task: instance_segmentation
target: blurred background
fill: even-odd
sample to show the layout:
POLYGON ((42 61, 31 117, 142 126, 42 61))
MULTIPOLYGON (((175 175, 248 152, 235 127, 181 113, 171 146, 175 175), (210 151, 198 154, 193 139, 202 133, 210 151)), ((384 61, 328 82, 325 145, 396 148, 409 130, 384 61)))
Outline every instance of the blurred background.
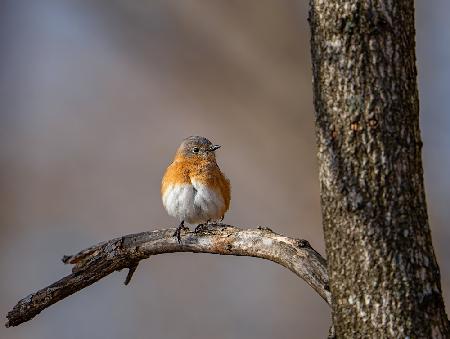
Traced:
MULTIPOLYGON (((224 222, 244 227, 269 226, 279 233, 308 239, 317 250, 324 253, 321 221, 312 100, 307 1, 241 0, 77 0, 1 0, 0 7, 0 243, 0 314, 2 318, 19 299, 69 273, 71 269, 60 262, 62 256, 120 235, 177 225, 162 208, 159 193, 161 177, 182 138, 200 134, 223 146, 218 153, 219 165, 232 181, 232 206, 224 222)), ((305 283, 283 267, 262 260, 197 254, 167 254, 142 262, 128 288, 123 285, 126 272, 116 273, 46 310, 35 319, 16 328, 0 328, 0 338, 325 338, 330 320, 330 309, 305 283)), ((450 40, 449 1, 435 0, 432 5, 417 1, 417 45, 426 185, 434 243, 441 269, 445 301, 450 305, 450 232, 448 228, 450 191, 450 118, 446 111, 450 105, 450 40)))

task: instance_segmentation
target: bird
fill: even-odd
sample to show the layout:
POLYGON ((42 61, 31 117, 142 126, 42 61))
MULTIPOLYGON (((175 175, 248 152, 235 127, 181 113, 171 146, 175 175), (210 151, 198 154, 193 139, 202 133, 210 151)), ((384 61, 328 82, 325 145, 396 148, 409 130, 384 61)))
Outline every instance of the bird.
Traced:
POLYGON ((222 173, 216 161, 216 150, 222 146, 213 144, 210 140, 201 136, 190 136, 182 141, 176 152, 173 162, 167 168, 163 176, 161 186, 161 194, 163 205, 169 215, 178 219, 180 223, 173 235, 181 244, 181 230, 186 228, 184 223, 197 224, 195 232, 202 227, 205 223, 222 221, 230 206, 231 194, 230 180, 222 173))

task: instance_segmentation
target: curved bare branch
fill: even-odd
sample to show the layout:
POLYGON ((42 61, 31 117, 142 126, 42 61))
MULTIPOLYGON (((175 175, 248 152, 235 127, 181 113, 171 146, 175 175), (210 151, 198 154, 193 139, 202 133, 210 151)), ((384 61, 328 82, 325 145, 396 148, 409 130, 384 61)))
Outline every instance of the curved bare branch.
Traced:
POLYGON ((268 228, 249 229, 245 230, 233 226, 220 224, 210 224, 193 233, 187 229, 183 230, 181 244, 173 236, 175 228, 163 229, 128 235, 97 244, 74 255, 64 257, 62 262, 74 265, 71 274, 52 284, 20 300, 8 314, 7 327, 16 326, 31 319, 47 307, 92 284, 113 272, 128 268, 129 272, 125 281, 128 284, 140 260, 146 259, 153 255, 178 252, 210 253, 223 255, 250 256, 266 259, 277 263, 287 268, 304 280, 330 305, 331 297, 328 285, 328 278, 325 259, 309 245, 308 241, 291 238, 277 234, 268 228))

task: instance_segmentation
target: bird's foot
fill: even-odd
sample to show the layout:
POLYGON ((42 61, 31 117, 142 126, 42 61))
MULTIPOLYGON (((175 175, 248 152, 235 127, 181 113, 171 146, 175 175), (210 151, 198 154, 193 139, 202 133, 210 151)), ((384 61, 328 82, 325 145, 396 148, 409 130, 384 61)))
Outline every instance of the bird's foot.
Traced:
POLYGON ((173 236, 177 238, 179 244, 180 243, 181 245, 181 230, 189 230, 189 228, 184 226, 184 219, 180 224, 176 229, 176 230, 173 235, 173 236))
POLYGON ((197 233, 208 230, 209 227, 208 222, 206 223, 204 223, 197 225, 194 231, 196 233, 197 233))

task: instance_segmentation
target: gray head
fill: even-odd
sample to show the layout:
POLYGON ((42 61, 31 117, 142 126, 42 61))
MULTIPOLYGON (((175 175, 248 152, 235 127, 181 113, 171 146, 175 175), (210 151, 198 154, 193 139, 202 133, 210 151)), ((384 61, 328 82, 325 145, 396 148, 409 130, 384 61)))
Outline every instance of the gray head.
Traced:
POLYGON ((185 139, 184 139, 177 151, 177 157, 181 156, 184 157, 193 157, 210 158, 215 159, 214 151, 221 147, 220 145, 216 145, 212 144, 209 140, 204 137, 198 136, 191 136, 185 139))

